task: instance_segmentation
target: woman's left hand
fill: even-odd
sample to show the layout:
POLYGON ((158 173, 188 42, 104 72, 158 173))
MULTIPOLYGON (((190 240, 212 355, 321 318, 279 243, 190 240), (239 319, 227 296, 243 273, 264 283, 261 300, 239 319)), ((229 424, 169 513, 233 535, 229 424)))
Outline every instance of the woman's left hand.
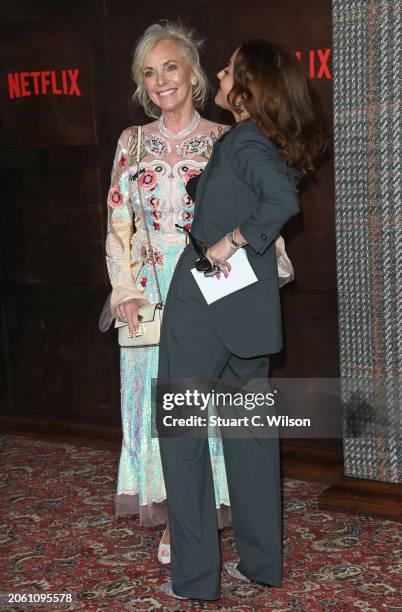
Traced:
MULTIPOLYGON (((232 254, 233 256, 234 251, 228 244, 225 237, 221 239, 207 250, 206 256, 212 264, 214 264, 219 267, 219 268, 226 278, 228 276, 231 269, 231 265, 227 260, 232 254)), ((220 273, 218 271, 217 275, 218 279, 220 277, 220 273)))

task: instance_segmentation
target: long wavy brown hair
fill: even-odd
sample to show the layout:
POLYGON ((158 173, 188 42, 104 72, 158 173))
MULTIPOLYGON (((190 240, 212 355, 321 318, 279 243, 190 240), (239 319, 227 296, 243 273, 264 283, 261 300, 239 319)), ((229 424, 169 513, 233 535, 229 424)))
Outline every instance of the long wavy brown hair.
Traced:
POLYGON ((242 44, 237 53, 233 65, 233 87, 228 96, 228 102, 235 111, 243 106, 250 116, 262 131, 276 146, 280 155, 306 175, 315 170, 314 163, 325 150, 327 142, 326 128, 318 98, 307 81, 300 62, 290 51, 275 43, 261 39, 253 39, 242 44))

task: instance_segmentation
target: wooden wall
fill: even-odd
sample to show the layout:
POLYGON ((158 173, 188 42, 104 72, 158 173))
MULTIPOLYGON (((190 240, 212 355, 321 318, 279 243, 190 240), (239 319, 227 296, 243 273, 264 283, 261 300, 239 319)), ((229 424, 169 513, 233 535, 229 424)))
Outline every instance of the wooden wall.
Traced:
MULTIPOLYGON (((131 52, 136 39, 148 25, 161 18, 177 19, 195 27, 206 42, 203 61, 216 87, 215 75, 239 43, 249 37, 267 37, 298 51, 331 122, 332 112, 331 62, 323 59, 331 45, 331 1, 315 0, 306 3, 293 0, 194 0, 190 1, 64 0, 21 0, 17 3, 3 1, 0 6, 1 182, 2 186, 1 353, 0 394, 3 415, 110 426, 119 426, 119 358, 114 331, 102 335, 97 329, 98 316, 109 290, 104 258, 106 210, 105 202, 115 144, 122 128, 146 119, 130 100, 134 85, 130 79, 131 52), (68 69, 76 75, 75 86, 69 76, 68 69), (14 88, 10 99, 8 75, 14 88)), ((330 377, 338 375, 338 352, 334 218, 333 162, 328 159, 302 196, 302 213, 289 223, 284 233, 298 279, 283 290, 286 349, 273 359, 272 375, 302 377, 330 377)), ((228 122, 231 118, 210 104, 204 115, 228 122)))

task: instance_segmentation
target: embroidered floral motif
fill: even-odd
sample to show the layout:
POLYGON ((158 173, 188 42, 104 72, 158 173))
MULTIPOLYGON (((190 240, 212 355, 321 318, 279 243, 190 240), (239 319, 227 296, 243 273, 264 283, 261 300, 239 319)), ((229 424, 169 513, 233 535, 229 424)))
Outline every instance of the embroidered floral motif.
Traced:
POLYGON ((181 216, 184 221, 189 222, 192 220, 193 216, 192 212, 188 211, 183 211, 181 216))
POLYGON ((160 199, 153 195, 154 196, 150 197, 148 201, 150 207, 155 208, 159 207, 160 203, 160 199))
POLYGON ((189 195, 185 190, 185 186, 190 179, 201 174, 203 168, 198 167, 197 161, 193 165, 184 163, 177 167, 177 174, 181 181, 182 186, 181 191, 181 210, 177 210, 177 222, 181 227, 184 222, 184 227, 190 230, 193 219, 194 203, 189 195))
POLYGON ((185 165, 180 166, 178 170, 178 173, 184 185, 194 176, 197 176, 202 173, 203 170, 198 168, 191 165, 183 164, 185 165))
POLYGON ((208 161, 211 155, 213 146, 225 133, 231 129, 230 127, 226 127, 218 126, 217 131, 217 133, 213 131, 210 132, 209 137, 209 141, 208 145, 205 150, 201 153, 201 156, 204 157, 208 161))
POLYGON ((197 155, 201 155, 205 151, 209 148, 208 147, 212 148, 212 143, 210 137, 205 135, 197 135, 199 136, 194 136, 187 139, 182 142, 181 145, 176 145, 176 150, 178 155, 185 158, 190 158, 197 155))
POLYGON ((112 187, 109 191, 107 200, 109 205, 113 208, 119 208, 122 206, 123 200, 122 196, 118 187, 112 187))
POLYGON ((140 187, 150 191, 154 189, 156 187, 157 179, 157 175, 155 171, 149 170, 142 170, 140 171, 139 180, 140 187))
POLYGON ((126 157, 122 154, 119 160, 119 166, 124 167, 126 159, 126 157))
POLYGON ((141 277, 140 283, 142 287, 146 287, 147 281, 147 277, 143 276, 144 277, 141 277))
POLYGON ((199 170, 193 169, 189 169, 185 172, 184 177, 184 183, 187 184, 187 183, 192 177, 197 176, 202 172, 199 170))
POLYGON ((153 195, 147 199, 148 205, 152 210, 148 212, 147 216, 151 217, 149 222, 152 226, 155 231, 160 231, 160 224, 158 221, 161 217, 161 213, 159 209, 160 205, 160 199, 154 195, 153 195))
POLYGON ((185 208, 191 208, 194 204, 192 200, 188 194, 186 192, 186 194, 182 196, 182 203, 185 208))
POLYGON ((222 127, 224 126, 219 125, 217 129, 217 134, 213 131, 211 131, 210 136, 213 143, 214 144, 227 132, 232 128, 229 126, 222 127))
POLYGON ((144 147, 147 153, 153 155, 157 157, 165 157, 171 152, 171 148, 169 142, 161 137, 155 134, 147 134, 144 138, 144 147))
MULTIPOLYGON (((156 263, 162 265, 163 265, 164 261, 163 255, 161 250, 157 247, 152 247, 152 251, 154 255, 156 263)), ((147 248, 144 244, 141 249, 141 256, 144 258, 145 262, 152 265, 152 257, 148 247, 147 248)))

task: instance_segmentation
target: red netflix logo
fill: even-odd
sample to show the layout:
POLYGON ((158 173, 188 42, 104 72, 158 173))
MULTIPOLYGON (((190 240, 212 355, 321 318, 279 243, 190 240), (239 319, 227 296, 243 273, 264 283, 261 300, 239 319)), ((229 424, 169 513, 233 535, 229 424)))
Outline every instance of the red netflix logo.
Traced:
POLYGON ((8 73, 9 98, 11 99, 34 95, 57 95, 82 96, 78 86, 78 82, 79 69, 67 69, 59 71, 51 70, 27 72, 8 73))
MULTIPOLYGON (((324 78, 329 80, 333 79, 328 66, 328 62, 330 55, 331 51, 330 47, 325 49, 315 49, 309 50, 307 55, 308 75, 310 79, 320 79, 324 78)), ((300 50, 295 52, 296 57, 300 60, 302 59, 302 54, 300 50)))

